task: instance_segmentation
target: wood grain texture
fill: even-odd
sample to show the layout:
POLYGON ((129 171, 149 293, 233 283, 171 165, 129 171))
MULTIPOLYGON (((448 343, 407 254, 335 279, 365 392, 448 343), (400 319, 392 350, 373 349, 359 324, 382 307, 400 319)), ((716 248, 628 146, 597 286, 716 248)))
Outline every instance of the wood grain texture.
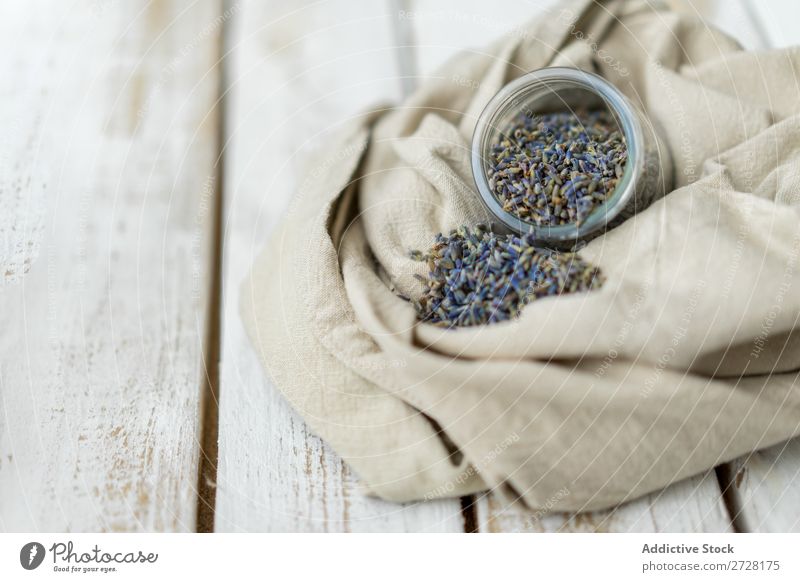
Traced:
POLYGON ((0 278, 0 495, 0 529, 16 531, 194 531, 198 457, 198 397, 203 380, 203 344, 207 290, 209 202, 213 195, 216 115, 217 0, 199 0, 189 4, 176 0, 85 2, 7 0, 0 7, 0 67, 7 82, 2 84, 3 148, 0 160, 0 225, 3 250, 0 278))
MULTIPOLYGON (((206 373, 204 362, 215 189, 218 178, 217 118, 219 37, 224 23, 233 24, 225 187, 220 438, 216 527, 217 531, 461 531, 464 526, 458 499, 398 506, 361 495, 355 477, 332 450, 312 434, 266 378, 245 336, 238 314, 238 285, 332 127, 377 101, 396 101, 460 48, 477 48, 520 24, 520 9, 534 14, 556 0, 441 0, 435 4, 414 0, 297 2, 216 0, 88 0, 68 3, 51 0, 4 0, 0 9, 0 68, 11 81, 0 85, 0 325, 5 332, 0 337, 0 531, 193 531, 196 519, 201 393, 206 373)), ((712 471, 611 511, 568 516, 508 508, 493 495, 477 495, 475 509, 479 531, 726 531, 731 527, 712 471)), ((728 466, 739 523, 753 531, 798 531, 800 439, 747 456, 728 466)), ((747 48, 798 44, 794 0, 755 1, 669 0, 680 10, 697 13, 740 39, 747 48)))
POLYGON ((754 29, 759 36, 760 44, 754 46, 755 48, 770 47, 775 48, 796 46, 800 44, 800 31, 797 24, 800 20, 800 4, 795 0, 739 0, 747 17, 746 27, 754 29))
POLYGON ((800 505, 800 439, 796 438, 741 458, 737 462, 729 464, 730 491, 735 501, 735 519, 743 531, 784 533, 800 531, 800 514, 797 510, 800 505))
POLYGON ((367 497, 359 492, 357 479, 327 445, 307 431, 306 425, 267 378, 244 332, 238 309, 238 291, 243 278, 276 222, 322 152, 327 134, 349 116, 379 102, 400 100, 401 86, 393 30, 395 16, 386 3, 373 0, 280 3, 253 1, 243 2, 232 27, 232 60, 226 159, 222 358, 220 388, 220 431, 215 530, 220 531, 461 531, 463 526, 458 500, 398 505, 367 497))

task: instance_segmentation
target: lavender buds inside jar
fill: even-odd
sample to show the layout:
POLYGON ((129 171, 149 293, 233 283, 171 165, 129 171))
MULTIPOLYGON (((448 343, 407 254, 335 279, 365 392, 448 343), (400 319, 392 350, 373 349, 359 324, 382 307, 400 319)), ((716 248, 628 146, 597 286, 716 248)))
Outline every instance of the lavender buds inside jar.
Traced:
POLYGON ((507 85, 489 102, 477 122, 472 145, 472 169, 478 192, 494 219, 492 227, 494 231, 527 234, 541 246, 568 247, 601 233, 641 210, 663 195, 670 185, 665 182, 671 163, 655 131, 641 112, 618 90, 599 76, 575 68, 553 67, 528 73, 507 85))
POLYGON ((602 111, 550 113, 539 116, 519 115, 500 136, 500 141, 493 145, 491 152, 492 159, 487 171, 490 187, 506 211, 538 225, 560 225, 572 223, 579 225, 589 216, 596 206, 605 202, 623 175, 627 156, 627 149, 624 138, 609 113, 602 111))

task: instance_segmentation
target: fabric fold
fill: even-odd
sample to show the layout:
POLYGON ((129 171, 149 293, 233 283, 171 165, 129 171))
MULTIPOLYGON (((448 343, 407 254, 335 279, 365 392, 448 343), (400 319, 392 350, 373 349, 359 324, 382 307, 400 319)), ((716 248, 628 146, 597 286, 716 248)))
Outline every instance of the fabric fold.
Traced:
POLYGON ((269 375, 299 413, 354 469, 370 492, 397 501, 462 495, 490 489, 533 508, 580 511, 616 505, 800 433, 800 331, 800 264, 800 107, 795 76, 800 64, 798 49, 746 54, 733 40, 696 20, 641 1, 583 2, 573 3, 512 33, 490 48, 457 55, 404 103, 353 119, 330 149, 331 157, 312 175, 241 289, 242 318, 269 375), (478 328, 444 329, 418 322, 410 300, 420 297, 426 266, 410 258, 410 250, 427 250, 437 233, 488 220, 473 184, 468 152, 472 130, 484 105, 504 83, 532 69, 556 64, 579 67, 603 75, 638 105, 660 131, 674 166, 672 192, 645 210, 587 244, 580 254, 602 270, 606 281, 600 290, 531 301, 516 320, 478 328))

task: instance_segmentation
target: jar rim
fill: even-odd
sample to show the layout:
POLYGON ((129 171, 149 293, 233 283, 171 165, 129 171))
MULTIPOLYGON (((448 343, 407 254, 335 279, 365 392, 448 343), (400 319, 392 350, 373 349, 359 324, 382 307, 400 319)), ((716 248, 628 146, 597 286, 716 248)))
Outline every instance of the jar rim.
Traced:
POLYGON ((632 104, 618 89, 599 75, 573 67, 547 67, 527 73, 507 84, 497 92, 484 108, 479 117, 472 138, 471 164, 474 181, 484 204, 493 216, 499 220, 505 228, 521 234, 532 233, 535 240, 559 242, 581 239, 607 225, 622 211, 633 197, 637 182, 643 170, 644 161, 639 152, 643 151, 644 141, 643 131, 632 104), (625 137, 628 155, 623 174, 609 198, 594 209, 580 225, 573 223, 562 225, 540 225, 525 220, 503 209, 497 197, 490 187, 485 168, 485 155, 489 130, 495 127, 495 118, 510 103, 526 92, 557 82, 568 83, 592 93, 601 98, 617 120, 625 137))

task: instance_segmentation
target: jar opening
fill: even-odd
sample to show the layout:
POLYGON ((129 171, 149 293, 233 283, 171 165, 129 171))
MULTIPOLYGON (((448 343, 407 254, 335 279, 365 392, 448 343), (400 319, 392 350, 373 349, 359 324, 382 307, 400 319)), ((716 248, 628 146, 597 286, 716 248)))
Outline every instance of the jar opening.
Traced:
MULTIPOLYGON (((472 142, 472 168, 475 182, 484 203, 505 229, 522 233, 532 232, 536 238, 545 242, 576 241, 607 226, 631 200, 638 176, 642 171, 642 157, 639 153, 643 139, 641 126, 628 100, 615 88, 601 77, 578 69, 554 67, 528 73, 507 85, 490 101, 478 120, 472 142), (526 139, 539 140, 542 132, 569 116, 578 119, 581 114, 581 121, 603 119, 609 132, 616 130, 618 142, 624 142, 624 153, 611 151, 620 158, 607 158, 613 162, 622 161, 613 177, 613 189, 609 189, 606 196, 590 195, 583 187, 581 204, 598 200, 583 217, 581 207, 564 210, 557 206, 562 218, 551 215, 552 206, 543 209, 528 208, 515 213, 516 193, 527 189, 526 206, 533 204, 533 168, 522 164, 530 179, 516 181, 506 172, 520 172, 519 168, 506 169, 503 149, 498 144, 517 143, 508 132, 522 131, 526 139), (545 220, 566 222, 561 224, 546 223, 533 211, 545 214, 545 220), (498 168, 502 169, 502 182, 497 182, 498 168), (497 191, 502 189, 505 200, 501 200, 497 191), (535 127, 533 136, 524 132, 535 127)), ((554 151, 542 149, 536 153, 535 163, 552 171, 547 155, 554 151)), ((583 141, 588 139, 579 123, 569 129, 583 141)), ((556 154, 561 168, 565 165, 565 155, 562 147, 556 154)), ((565 189, 576 185, 569 182, 568 166, 560 174, 568 181, 565 189)), ((560 199, 558 189, 563 183, 559 176, 554 199, 556 204, 560 199)), ((570 160, 567 152, 566 167, 571 163, 576 169, 582 161, 570 160)), ((547 180, 536 187, 538 193, 547 180)), ((580 186, 587 183, 580 177, 580 186)), ((575 190, 566 192, 574 197, 575 190)))

